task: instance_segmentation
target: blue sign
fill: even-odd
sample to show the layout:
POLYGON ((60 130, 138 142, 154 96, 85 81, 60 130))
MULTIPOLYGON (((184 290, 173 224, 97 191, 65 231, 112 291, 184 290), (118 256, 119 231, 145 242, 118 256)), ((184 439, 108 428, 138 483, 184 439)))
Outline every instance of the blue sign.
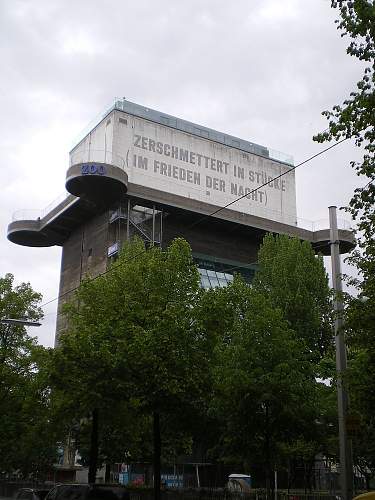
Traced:
POLYGON ((106 171, 105 166, 100 164, 90 163, 92 164, 85 164, 81 166, 81 174, 84 175, 105 175, 106 171))
POLYGON ((166 487, 173 488, 183 488, 183 477, 182 475, 172 474, 161 474, 161 478, 162 484, 163 482, 166 487))
POLYGON ((120 472, 119 475, 119 483, 125 485, 127 485, 129 482, 129 473, 127 472, 120 472))

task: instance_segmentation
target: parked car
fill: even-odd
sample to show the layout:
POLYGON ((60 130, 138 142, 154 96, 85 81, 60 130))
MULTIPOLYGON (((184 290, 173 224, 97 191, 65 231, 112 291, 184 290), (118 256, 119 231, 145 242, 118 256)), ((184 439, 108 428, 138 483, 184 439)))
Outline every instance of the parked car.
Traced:
POLYGON ((371 492, 367 492, 357 496, 352 500, 375 500, 375 491, 369 491, 371 492))
POLYGON ((249 493, 251 490, 251 476, 246 474, 230 474, 228 478, 228 481, 227 486, 228 490, 232 492, 245 493, 249 493))
POLYGON ((20 488, 22 489, 18 490, 15 496, 15 500, 44 500, 49 491, 49 489, 30 488, 20 488))
POLYGON ((45 500, 129 500, 130 498, 129 492, 119 485, 95 484, 60 484, 62 485, 57 485, 51 489, 45 498, 45 500))

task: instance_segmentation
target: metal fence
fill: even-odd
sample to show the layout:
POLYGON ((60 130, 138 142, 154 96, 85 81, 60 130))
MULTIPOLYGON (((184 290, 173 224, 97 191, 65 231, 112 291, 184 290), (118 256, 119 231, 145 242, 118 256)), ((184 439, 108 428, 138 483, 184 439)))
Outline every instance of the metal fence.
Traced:
MULTIPOLYGON (((254 489, 249 493, 233 492, 223 489, 211 489, 202 488, 198 489, 175 489, 165 490, 161 492, 161 499, 164 500, 267 500, 267 493, 265 489, 254 489)), ((331 494, 327 492, 311 492, 297 491, 289 492, 281 490, 277 492, 272 492, 270 500, 339 500, 339 496, 331 494)), ((140 490, 129 490, 130 496, 130 500, 153 500, 153 491, 144 489, 140 490)))
MULTIPOLYGON (((225 489, 215 488, 203 488, 177 489, 167 489, 161 491, 161 500, 267 500, 266 489, 254 489, 250 493, 232 492, 225 489)), ((277 492, 272 492, 270 500, 339 500, 340 496, 331 494, 327 492, 305 492, 302 490, 294 490, 292 491, 280 490, 277 492)), ((0 481, 0 499, 12 499, 20 488, 53 488, 53 483, 40 483, 27 481, 16 481, 12 482, 6 481, 0 481)), ((152 488, 128 488, 130 500, 153 500, 154 497, 152 488)))

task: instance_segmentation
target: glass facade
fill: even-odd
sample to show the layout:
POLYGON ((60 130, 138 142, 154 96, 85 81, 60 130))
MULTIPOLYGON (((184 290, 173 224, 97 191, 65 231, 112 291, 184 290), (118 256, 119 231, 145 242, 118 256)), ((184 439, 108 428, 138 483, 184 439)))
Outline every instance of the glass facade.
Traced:
POLYGON ((244 279, 247 283, 251 283, 256 271, 256 264, 246 264, 224 260, 213 259, 207 256, 201 256, 194 255, 194 259, 197 265, 200 276, 202 288, 209 289, 207 288, 224 287, 233 281, 235 272, 241 274, 244 279))
MULTIPOLYGON (((237 273, 241 275, 245 282, 251 284, 257 268, 257 263, 247 264, 225 259, 219 259, 214 257, 201 254, 193 254, 193 257, 199 271, 201 287, 205 289, 228 286, 234 279, 234 275, 237 273)), ((120 244, 118 241, 108 247, 107 252, 108 258, 115 260, 117 259, 120 248, 120 244)))
POLYGON ((206 288, 205 289, 217 287, 219 286, 224 287, 233 281, 234 277, 233 274, 220 272, 215 271, 201 268, 198 268, 200 274, 201 284, 202 288, 206 288))

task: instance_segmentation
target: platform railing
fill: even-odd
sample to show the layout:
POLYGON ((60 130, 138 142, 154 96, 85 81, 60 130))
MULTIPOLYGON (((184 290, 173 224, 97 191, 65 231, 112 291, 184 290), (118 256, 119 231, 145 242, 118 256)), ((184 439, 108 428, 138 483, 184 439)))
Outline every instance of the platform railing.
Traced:
POLYGON ((294 165, 294 160, 293 156, 283 152, 270 148, 268 148, 269 154, 269 158, 275 160, 280 161, 289 165, 292 166, 294 165))
POLYGON ((35 221, 42 218, 41 215, 43 211, 42 210, 34 209, 22 209, 15 211, 12 215, 12 222, 23 220, 31 221, 35 221))
MULTIPOLYGON (((347 220, 345 219, 339 218, 337 219, 338 229, 352 231, 354 230, 354 223, 347 220)), ((321 219, 313 222, 313 232, 329 228, 329 220, 328 218, 326 219, 321 219)))
MULTIPOLYGON (((315 221, 298 217, 294 214, 279 211, 265 208, 254 207, 254 211, 251 215, 284 224, 307 230, 311 232, 315 232, 320 230, 329 229, 329 218, 323 219, 319 219, 315 221)), ((353 231, 355 226, 354 222, 342 218, 338 218, 338 229, 350 231, 353 231)), ((249 214, 241 212, 242 217, 246 218, 249 214)))
POLYGON ((103 163, 115 166, 123 170, 125 169, 125 161, 123 157, 108 150, 96 149, 90 149, 92 148, 70 152, 70 166, 83 163, 103 163))
POLYGON ((78 199, 67 192, 62 193, 55 199, 44 208, 42 209, 22 209, 15 211, 12 215, 12 221, 27 220, 34 220, 32 221, 40 220, 44 218, 61 203, 69 197, 73 199, 78 199))
MULTIPOLYGON (((272 221, 278 222, 312 232, 329 229, 329 219, 321 219, 314 221, 297 217, 293 214, 287 214, 276 211, 268 210, 258 210, 253 215, 272 221)), ((44 208, 40 210, 36 209, 21 209, 13 213, 12 217, 12 221, 27 220, 40 220, 44 218, 55 208, 67 198, 73 196, 66 192, 58 197, 44 208)), ((338 218, 338 230, 354 231, 354 223, 342 218, 338 218)), ((243 218, 247 217, 249 214, 239 212, 243 218)))

